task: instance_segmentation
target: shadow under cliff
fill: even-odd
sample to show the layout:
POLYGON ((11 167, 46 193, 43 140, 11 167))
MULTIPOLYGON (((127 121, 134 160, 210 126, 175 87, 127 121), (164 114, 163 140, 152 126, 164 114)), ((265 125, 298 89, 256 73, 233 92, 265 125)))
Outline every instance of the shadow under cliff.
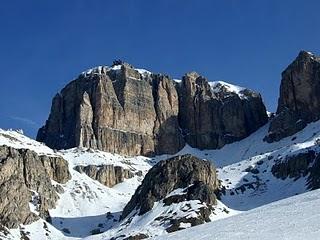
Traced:
POLYGON ((116 212, 112 213, 108 212, 108 213, 100 215, 93 216, 77 217, 51 217, 51 224, 57 229, 62 232, 65 236, 81 238, 96 234, 102 233, 109 229, 117 223, 120 216, 122 212, 116 212))

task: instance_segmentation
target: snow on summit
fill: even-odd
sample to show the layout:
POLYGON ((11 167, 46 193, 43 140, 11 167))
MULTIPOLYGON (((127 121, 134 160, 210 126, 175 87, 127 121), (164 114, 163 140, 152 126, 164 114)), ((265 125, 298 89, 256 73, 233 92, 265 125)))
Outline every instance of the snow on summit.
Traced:
POLYGON ((209 82, 210 86, 211 86, 212 92, 217 94, 222 92, 226 92, 233 93, 239 96, 241 99, 246 97, 245 96, 244 91, 247 90, 246 88, 235 85, 222 81, 213 81, 209 82))

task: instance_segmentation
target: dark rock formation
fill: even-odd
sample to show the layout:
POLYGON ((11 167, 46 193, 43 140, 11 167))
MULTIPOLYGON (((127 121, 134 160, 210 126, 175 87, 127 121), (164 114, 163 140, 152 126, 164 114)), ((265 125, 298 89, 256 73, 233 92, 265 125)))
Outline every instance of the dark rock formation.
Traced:
POLYGON ((195 73, 187 74, 179 85, 167 76, 137 70, 128 64, 123 63, 112 68, 104 67, 99 67, 82 74, 75 80, 70 83, 58 94, 54 97, 50 114, 46 124, 38 131, 37 140, 45 143, 50 147, 58 149, 80 146, 95 148, 105 151, 128 155, 149 155, 169 153, 175 153, 183 147, 186 140, 192 147, 207 148, 218 148, 228 143, 244 138, 267 122, 266 111, 260 95, 244 88, 240 95, 227 90, 223 85, 217 85, 213 90, 207 80, 195 73), (184 139, 181 128, 185 134, 184 139))
POLYGON ((19 224, 28 224, 36 220, 40 217, 46 218, 49 217, 48 213, 48 209, 53 208, 58 198, 55 188, 51 183, 51 179, 59 183, 64 183, 70 178, 70 174, 68 170, 68 165, 66 161, 59 157, 40 156, 31 150, 23 149, 15 149, 11 147, 4 146, 0 146, 0 225, 3 225, 9 228, 15 228, 19 226, 19 224), (39 216, 30 210, 29 204, 32 201, 39 215, 39 216))
POLYGON ((178 87, 180 110, 179 118, 181 127, 185 134, 186 142, 192 146, 202 149, 208 148, 215 149, 248 136, 250 134, 266 123, 268 119, 265 108, 260 95, 247 89, 243 89, 238 93, 228 90, 227 86, 221 83, 211 86, 205 78, 194 72, 184 75, 182 82, 178 87))
POLYGON ((148 235, 147 235, 143 233, 139 233, 136 235, 128 236, 124 235, 121 235, 116 237, 112 237, 110 240, 139 240, 148 238, 148 235))
POLYGON ((129 155, 144 155, 168 153, 175 153, 185 145, 178 126, 178 96, 173 82, 163 75, 152 75, 148 73, 140 73, 128 64, 122 64, 119 69, 115 68, 100 67, 89 72, 81 74, 78 78, 70 83, 58 94, 54 97, 49 118, 44 126, 38 131, 37 140, 44 142, 50 147, 58 149, 80 146, 95 148, 106 151, 129 155))
POLYGON ((280 96, 278 102, 277 114, 271 122, 268 135, 266 136, 265 140, 269 142, 278 141, 283 138, 290 136, 304 128, 307 123, 320 119, 320 58, 310 53, 303 51, 301 51, 298 56, 287 68, 282 74, 282 77, 280 89, 280 96))
POLYGON ((296 155, 286 157, 285 160, 281 160, 275 163, 272 168, 271 171, 274 176, 278 178, 285 179, 288 177, 291 178, 298 178, 302 176, 306 176, 309 172, 310 163, 315 159, 315 152, 311 150, 311 151, 300 153, 296 155))
POLYGON ((185 201, 194 200, 199 200, 202 202, 204 202, 209 205, 216 205, 217 201, 216 194, 215 196, 216 189, 213 188, 205 183, 201 181, 198 181, 193 184, 184 190, 182 194, 173 195, 165 198, 163 201, 165 205, 170 205, 173 203, 177 203, 185 201))
POLYGON ((215 168, 207 161, 201 160, 191 155, 184 155, 171 158, 160 162, 150 169, 149 171, 131 199, 124 209, 121 218, 123 219, 129 215, 132 211, 137 210, 139 215, 141 215, 151 210, 155 202, 165 199, 169 193, 176 189, 189 187, 189 189, 183 197, 188 200, 199 200, 208 201, 207 205, 215 204, 216 199, 215 198, 214 192, 218 187, 218 183, 215 168), (189 186, 195 184, 195 187, 189 186))
POLYGON ((320 189, 320 154, 318 154, 314 160, 314 161, 311 168, 310 169, 310 174, 307 179, 307 185, 310 190, 320 189))
POLYGON ((134 175, 130 170, 126 169, 123 168, 119 166, 107 165, 103 165, 95 166, 97 165, 80 166, 80 165, 75 167, 75 170, 81 173, 85 173, 87 175, 91 178, 98 181, 104 185, 109 187, 113 187, 115 185, 124 181, 124 179, 132 178, 134 175))
POLYGON ((284 160, 276 161, 274 165, 271 170, 273 175, 278 178, 284 179, 288 178, 298 179, 301 177, 306 177, 306 185, 308 189, 312 190, 320 188, 320 154, 315 152, 314 150, 309 150, 309 151, 290 156, 287 156, 284 160))

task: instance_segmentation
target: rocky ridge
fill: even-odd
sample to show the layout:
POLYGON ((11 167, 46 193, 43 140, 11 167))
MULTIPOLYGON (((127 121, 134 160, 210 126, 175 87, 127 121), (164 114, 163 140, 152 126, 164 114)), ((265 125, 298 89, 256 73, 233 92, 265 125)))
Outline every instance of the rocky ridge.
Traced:
POLYGON ((268 118, 266 114, 266 110, 261 98, 260 94, 254 92, 250 90, 222 82, 210 82, 205 78, 194 72, 184 75, 181 83, 178 87, 180 110, 179 119, 180 125, 185 135, 186 142, 193 147, 204 149, 215 149, 220 148, 226 144, 240 140, 249 135, 267 122, 268 118))
POLYGON ((320 58, 309 52, 301 51, 297 57, 282 73, 282 78, 280 88, 280 94, 276 116, 272 120, 270 124, 269 132, 265 139, 268 142, 273 142, 292 135, 301 130, 309 123, 320 119, 320 58))
POLYGON ((145 70, 137 69, 125 63, 111 67, 99 67, 83 73, 75 80, 70 83, 60 92, 53 99, 50 115, 46 123, 38 132, 37 140, 46 143, 50 148, 62 149, 83 146, 126 155, 141 155, 170 154, 178 152, 186 143, 202 149, 209 148, 219 148, 226 144, 244 138, 267 122, 266 110, 260 95, 244 88, 239 92, 235 92, 221 84, 210 86, 208 80, 195 73, 186 74, 181 83, 176 82, 166 75, 152 73, 145 70))

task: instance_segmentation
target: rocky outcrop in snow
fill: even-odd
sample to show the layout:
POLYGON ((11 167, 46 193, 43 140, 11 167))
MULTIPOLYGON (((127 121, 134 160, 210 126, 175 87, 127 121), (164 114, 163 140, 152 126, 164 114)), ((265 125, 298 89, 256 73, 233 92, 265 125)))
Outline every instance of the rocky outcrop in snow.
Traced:
POLYGON ((313 150, 302 152, 294 155, 290 155, 283 159, 278 160, 273 166, 271 170, 273 175, 278 178, 284 179, 288 178, 292 178, 296 180, 302 177, 306 177, 306 185, 308 189, 312 190, 320 188, 320 154, 313 150))
MULTIPOLYGON (((123 210, 121 218, 124 219, 130 215, 131 218, 134 214, 142 215, 151 210, 156 202, 163 201, 164 206, 188 201, 197 200, 204 205, 194 212, 196 216, 190 217, 172 218, 158 217, 158 221, 162 221, 170 226, 166 230, 170 232, 179 229, 180 223, 187 223, 193 226, 210 220, 209 216, 211 213, 211 207, 216 204, 216 197, 215 193, 219 185, 216 174, 216 169, 207 161, 199 159, 191 155, 184 155, 171 158, 160 162, 151 168, 129 202, 123 210)), ((191 203, 188 204, 184 207, 192 211, 191 203)))
POLYGON ((81 166, 79 165, 75 167, 75 170, 81 173, 85 173, 87 175, 91 178, 98 181, 104 185, 108 187, 112 187, 117 184, 123 182, 125 178, 126 179, 132 178, 135 174, 130 171, 131 170, 125 169, 119 166, 107 165, 93 165, 81 166))
POLYGON ((60 183, 64 183, 70 179, 70 174, 68 170, 68 165, 66 161, 60 157, 39 156, 33 151, 26 149, 17 149, 5 146, 0 146, 0 224, 10 228, 15 228, 22 224, 28 224, 38 219, 39 217, 46 218, 50 217, 48 211, 51 208, 55 207, 55 204, 59 197, 56 190, 61 191, 61 187, 52 185, 52 180, 60 183))
POLYGON ((185 141, 194 147, 205 148, 219 148, 228 143, 244 138, 267 122, 267 117, 265 108, 260 95, 249 90, 236 88, 232 85, 216 83, 211 87, 206 79, 194 73, 185 75, 180 85, 165 75, 151 73, 145 70, 137 69, 125 63, 111 67, 100 67, 87 71, 70 83, 59 93, 54 97, 50 114, 46 124, 38 131, 37 140, 45 143, 50 147, 58 149, 69 148, 80 146, 100 149, 100 150, 127 155, 149 155, 169 153, 176 153, 185 145, 185 141))
POLYGON ((269 132, 265 139, 268 142, 278 141, 283 138, 290 136, 303 129, 307 123, 320 119, 320 58, 306 51, 301 51, 298 56, 287 68, 282 74, 282 77, 280 89, 280 96, 278 102, 277 114, 270 124, 269 132))

